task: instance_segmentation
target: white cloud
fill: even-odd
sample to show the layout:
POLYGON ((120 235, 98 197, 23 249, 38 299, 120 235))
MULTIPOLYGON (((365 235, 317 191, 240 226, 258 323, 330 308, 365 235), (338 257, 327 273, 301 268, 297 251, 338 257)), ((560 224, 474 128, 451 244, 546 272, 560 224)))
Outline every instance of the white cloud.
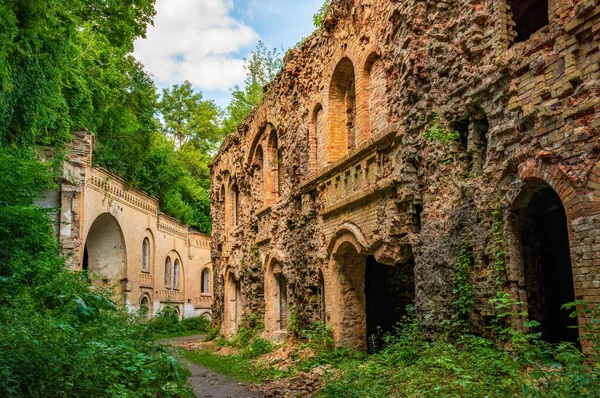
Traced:
POLYGON ((235 57, 235 53, 246 47, 254 45, 258 39, 258 35, 252 28, 233 18, 230 14, 233 8, 232 0, 158 0, 156 4, 157 13, 154 25, 149 27, 146 39, 135 42, 135 56, 145 65, 145 69, 154 75, 156 80, 164 84, 178 83, 186 80, 203 90, 227 90, 234 85, 242 83, 244 78, 243 60, 235 57))

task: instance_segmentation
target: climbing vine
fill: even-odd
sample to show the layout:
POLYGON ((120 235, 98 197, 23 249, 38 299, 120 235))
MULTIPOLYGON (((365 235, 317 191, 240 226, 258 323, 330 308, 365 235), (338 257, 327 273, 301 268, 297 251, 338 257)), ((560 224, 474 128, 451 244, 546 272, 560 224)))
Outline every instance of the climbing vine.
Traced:
POLYGON ((501 201, 498 199, 495 209, 492 213, 493 221, 494 249, 494 265, 496 277, 496 283, 499 285, 503 283, 503 277, 505 273, 506 265, 506 253, 503 230, 504 232, 504 217, 503 217, 501 201))
POLYGON ((473 251, 472 247, 467 247, 463 246, 458 256, 456 266, 454 281, 454 287, 452 291, 454 298, 453 304, 456 310, 455 316, 456 320, 452 326, 463 326, 471 313, 476 302, 475 294, 472 283, 471 278, 473 266, 473 251))

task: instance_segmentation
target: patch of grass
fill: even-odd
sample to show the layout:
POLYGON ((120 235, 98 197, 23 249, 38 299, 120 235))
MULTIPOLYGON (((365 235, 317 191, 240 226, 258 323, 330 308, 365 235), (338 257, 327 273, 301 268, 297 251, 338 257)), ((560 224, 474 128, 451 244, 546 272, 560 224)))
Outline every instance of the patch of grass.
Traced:
POLYGON ((190 331, 185 331, 172 333, 162 334, 155 334, 153 335, 155 339, 160 340, 169 339, 179 337, 184 337, 198 335, 206 333, 205 331, 201 330, 192 330, 190 331))

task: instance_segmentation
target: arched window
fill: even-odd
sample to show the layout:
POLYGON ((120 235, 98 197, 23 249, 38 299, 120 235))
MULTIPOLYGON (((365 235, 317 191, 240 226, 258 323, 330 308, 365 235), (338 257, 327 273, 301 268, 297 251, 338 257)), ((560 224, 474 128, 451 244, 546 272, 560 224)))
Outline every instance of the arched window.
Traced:
MULTIPOLYGON (((368 128, 370 132, 369 136, 375 135, 382 132, 387 125, 387 103, 386 88, 387 78, 385 68, 382 61, 379 58, 377 54, 371 54, 368 58, 365 66, 363 75, 367 83, 367 91, 368 95, 363 98, 367 101, 364 106, 359 109, 363 112, 357 117, 369 122, 368 128)), ((363 137, 364 140, 369 137, 363 137)))
POLYGON ((265 170, 264 163, 264 156, 262 146, 258 145, 255 151, 252 164, 253 168, 253 190, 252 194, 255 201, 261 202, 264 194, 265 170))
POLYGON ((171 282, 171 260, 168 256, 165 262, 164 281, 165 286, 170 286, 171 282))
POLYGON ((315 146, 312 152, 314 167, 315 170, 317 170, 324 166, 324 144, 325 117, 325 113, 321 104, 317 104, 314 110, 312 123, 313 123, 314 138, 310 144, 315 146))
POLYGON ((279 157, 279 149, 277 132, 274 127, 271 126, 268 138, 267 153, 267 161, 268 169, 265 175, 266 175, 265 188, 268 201, 273 201, 278 197, 280 193, 278 189, 279 187, 279 176, 281 171, 279 157))
POLYGON ((208 268, 204 268, 201 274, 201 293, 210 293, 210 271, 208 268))
POLYGON ((354 67, 349 58, 343 58, 337 66, 332 77, 329 93, 328 124, 328 137, 324 151, 325 162, 329 164, 341 158, 347 154, 348 150, 356 147, 356 105, 355 72, 354 67))
POLYGON ((173 271, 173 287, 177 289, 178 288, 179 288, 180 265, 180 263, 178 259, 175 259, 173 271))
POLYGON ((239 225, 239 191, 238 187, 235 183, 232 187, 231 191, 232 197, 232 213, 231 217, 232 217, 233 226, 235 227, 239 225))
POLYGON ((148 238, 144 238, 142 248, 142 270, 147 271, 149 271, 150 253, 150 245, 149 240, 148 238))

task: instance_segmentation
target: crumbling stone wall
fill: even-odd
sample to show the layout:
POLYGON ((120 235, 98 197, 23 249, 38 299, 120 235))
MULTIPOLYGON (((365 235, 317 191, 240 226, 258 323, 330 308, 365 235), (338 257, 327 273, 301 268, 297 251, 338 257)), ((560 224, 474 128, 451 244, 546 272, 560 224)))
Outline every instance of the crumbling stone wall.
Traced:
POLYGON ((243 312, 264 314, 269 297, 264 297, 265 274, 271 259, 276 259, 287 282, 288 303, 295 307, 301 327, 319 318, 333 325, 337 343, 364 349, 364 279, 353 288, 356 300, 344 300, 344 293, 365 271, 346 272, 351 262, 372 255, 380 263, 391 265, 414 263, 415 303, 420 322, 433 333, 443 321, 457 316, 455 286, 457 259, 465 247, 473 254, 468 274, 476 299, 467 323, 482 331, 493 310, 488 303, 498 290, 506 290, 527 304, 517 204, 542 185, 551 187, 559 196, 566 211, 575 296, 593 302, 600 302, 600 206, 600 179, 598 129, 600 125, 599 53, 600 8, 595 0, 548 0, 548 24, 521 42, 509 0, 434 1, 430 0, 334 0, 322 28, 286 56, 286 66, 266 89, 264 101, 223 144, 212 165, 213 261, 215 272, 215 319, 222 319, 224 330, 233 330, 228 319, 221 318, 227 298, 223 287, 228 273, 240 281, 243 312), (263 142, 273 130, 277 133, 277 163, 266 163, 267 152, 263 142), (342 321, 360 326, 354 337, 342 333, 340 314, 355 314, 355 319, 342 321), (275 167, 286 171, 280 188, 264 190, 266 180, 273 177, 275 167), (342 260, 350 245, 357 255, 350 262, 342 260), (234 188, 239 192, 234 201, 229 194, 234 188), (234 225, 229 214, 237 214, 238 222, 234 225))

